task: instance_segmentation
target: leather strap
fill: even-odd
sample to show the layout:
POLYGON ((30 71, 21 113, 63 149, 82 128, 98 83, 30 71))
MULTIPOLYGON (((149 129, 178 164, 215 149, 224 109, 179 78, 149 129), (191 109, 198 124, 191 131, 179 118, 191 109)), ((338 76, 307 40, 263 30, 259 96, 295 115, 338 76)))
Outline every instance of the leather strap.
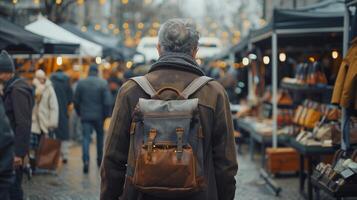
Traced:
POLYGON ((183 97, 187 99, 193 94, 201 88, 210 81, 214 80, 213 79, 209 77, 205 76, 200 76, 202 77, 199 77, 194 80, 184 89, 182 93, 181 93, 183 97))
POLYGON ((148 94, 151 98, 157 93, 148 80, 145 76, 141 76, 137 77, 131 78, 131 80, 135 81, 144 91, 147 95, 148 94))

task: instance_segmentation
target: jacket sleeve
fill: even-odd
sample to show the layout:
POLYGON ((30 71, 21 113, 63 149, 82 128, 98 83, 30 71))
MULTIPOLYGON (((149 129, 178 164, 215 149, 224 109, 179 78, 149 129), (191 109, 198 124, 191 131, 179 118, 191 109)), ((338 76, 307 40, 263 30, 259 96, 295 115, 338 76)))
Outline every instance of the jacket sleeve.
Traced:
POLYGON ((215 112, 213 132, 213 158, 215 173, 218 194, 219 200, 233 200, 235 195, 236 185, 235 175, 237 174, 238 167, 237 160, 236 149, 233 131, 233 123, 231 118, 231 114, 227 95, 222 87, 222 91, 218 96, 215 112))
POLYGON ((73 101, 75 110, 78 115, 79 117, 80 115, 80 108, 81 96, 80 92, 81 94, 81 87, 80 83, 78 83, 74 93, 73 101))
POLYGON ((71 87, 71 85, 69 81, 69 78, 67 82, 66 81, 67 85, 66 90, 68 100, 67 104, 68 102, 68 105, 72 103, 73 101, 73 91, 71 87))
POLYGON ((53 88, 51 86, 50 90, 49 103, 50 115, 49 124, 49 128, 56 128, 58 127, 59 119, 59 106, 57 97, 53 88))
POLYGON ((27 154, 29 146, 31 129, 32 113, 32 96, 26 92, 19 89, 14 88, 12 92, 11 93, 12 104, 14 110, 15 126, 16 127, 14 131, 15 135, 15 155, 19 157, 23 157, 27 154))
POLYGON ((103 99, 104 111, 103 115, 104 113, 104 118, 109 117, 110 117, 111 111, 113 105, 112 104, 112 97, 108 87, 108 85, 106 81, 103 88, 103 99))
POLYGON ((345 79, 347 74, 348 66, 348 60, 347 62, 345 58, 345 60, 343 60, 340 66, 340 67, 335 84, 332 97, 331 103, 339 104, 341 100, 343 88, 345 83, 345 79))
POLYGON ((100 200, 117 200, 122 195, 124 186, 129 146, 130 138, 129 134, 129 130, 131 119, 130 115, 131 111, 131 107, 128 98, 125 85, 120 91, 118 96, 116 100, 116 104, 114 109, 110 127, 109 130, 108 137, 106 141, 104 154, 101 171, 101 189, 100 200))

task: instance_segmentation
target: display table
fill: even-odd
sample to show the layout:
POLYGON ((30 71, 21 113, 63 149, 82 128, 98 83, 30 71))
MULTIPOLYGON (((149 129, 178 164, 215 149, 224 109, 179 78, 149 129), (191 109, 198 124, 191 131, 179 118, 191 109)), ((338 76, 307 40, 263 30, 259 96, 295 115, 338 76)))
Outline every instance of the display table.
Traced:
POLYGON ((337 149, 338 148, 330 147, 310 146, 306 146, 301 144, 294 139, 290 139, 290 146, 297 150, 300 156, 300 163, 299 182, 300 190, 301 194, 305 196, 308 200, 312 200, 313 198, 313 187, 311 177, 313 170, 313 158, 316 157, 320 158, 320 156, 325 155, 333 155, 337 149), (304 191, 305 181, 307 175, 307 186, 308 186, 307 197, 304 191), (305 172, 305 159, 307 159, 307 174, 305 172))
MULTIPOLYGON (((267 147, 272 145, 272 131, 268 131, 268 129, 265 130, 267 131, 261 131, 263 130, 259 128, 263 126, 262 125, 258 125, 256 124, 260 122, 254 121, 253 117, 248 119, 245 118, 241 119, 237 119, 237 126, 244 131, 248 132, 249 134, 249 147, 250 157, 253 161, 254 156, 254 152, 256 143, 259 143, 261 146, 261 164, 264 169, 265 165, 265 156, 266 152, 265 151, 267 147)), ((290 136, 286 135, 279 135, 278 138, 278 143, 281 144, 285 144, 289 142, 290 138, 290 136)))

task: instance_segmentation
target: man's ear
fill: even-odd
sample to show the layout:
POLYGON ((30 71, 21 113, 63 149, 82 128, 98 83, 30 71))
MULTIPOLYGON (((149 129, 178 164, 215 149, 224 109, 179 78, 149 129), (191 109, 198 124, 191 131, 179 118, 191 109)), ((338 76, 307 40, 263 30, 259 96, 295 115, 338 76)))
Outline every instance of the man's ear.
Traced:
POLYGON ((161 45, 159 44, 158 43, 156 47, 159 55, 160 57, 162 53, 161 50, 161 45))
POLYGON ((193 51, 192 49, 192 56, 195 60, 199 49, 197 46, 193 51))

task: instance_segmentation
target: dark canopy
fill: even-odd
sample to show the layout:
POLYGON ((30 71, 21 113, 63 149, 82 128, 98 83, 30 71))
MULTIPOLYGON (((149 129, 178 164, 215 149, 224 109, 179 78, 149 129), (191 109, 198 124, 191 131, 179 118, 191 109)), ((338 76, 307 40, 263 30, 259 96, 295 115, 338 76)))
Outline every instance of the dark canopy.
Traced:
POLYGON ((4 49, 8 51, 12 54, 72 54, 76 54, 79 45, 76 44, 60 43, 55 42, 55 43, 48 41, 43 37, 30 32, 26 30, 22 27, 10 22, 5 19, 0 17, 0 49, 4 49))
MULTIPOLYGON (((344 12, 320 12, 312 11, 314 12, 309 11, 289 10, 280 10, 276 9, 274 11, 272 20, 269 24, 262 28, 252 32, 251 37, 254 42, 259 41, 260 38, 265 39, 264 35, 276 30, 280 30, 284 33, 284 30, 301 30, 318 29, 327 29, 336 30, 333 28, 341 28, 342 31, 344 12)), ((292 31, 291 34, 295 33, 292 31)), ((298 31, 295 32, 299 33, 298 31)))
POLYGON ((34 34, 30 32, 25 30, 21 27, 6 20, 2 18, 0 18, 0 49, 5 49, 13 53, 42 53, 42 52, 44 48, 43 37, 34 34))

